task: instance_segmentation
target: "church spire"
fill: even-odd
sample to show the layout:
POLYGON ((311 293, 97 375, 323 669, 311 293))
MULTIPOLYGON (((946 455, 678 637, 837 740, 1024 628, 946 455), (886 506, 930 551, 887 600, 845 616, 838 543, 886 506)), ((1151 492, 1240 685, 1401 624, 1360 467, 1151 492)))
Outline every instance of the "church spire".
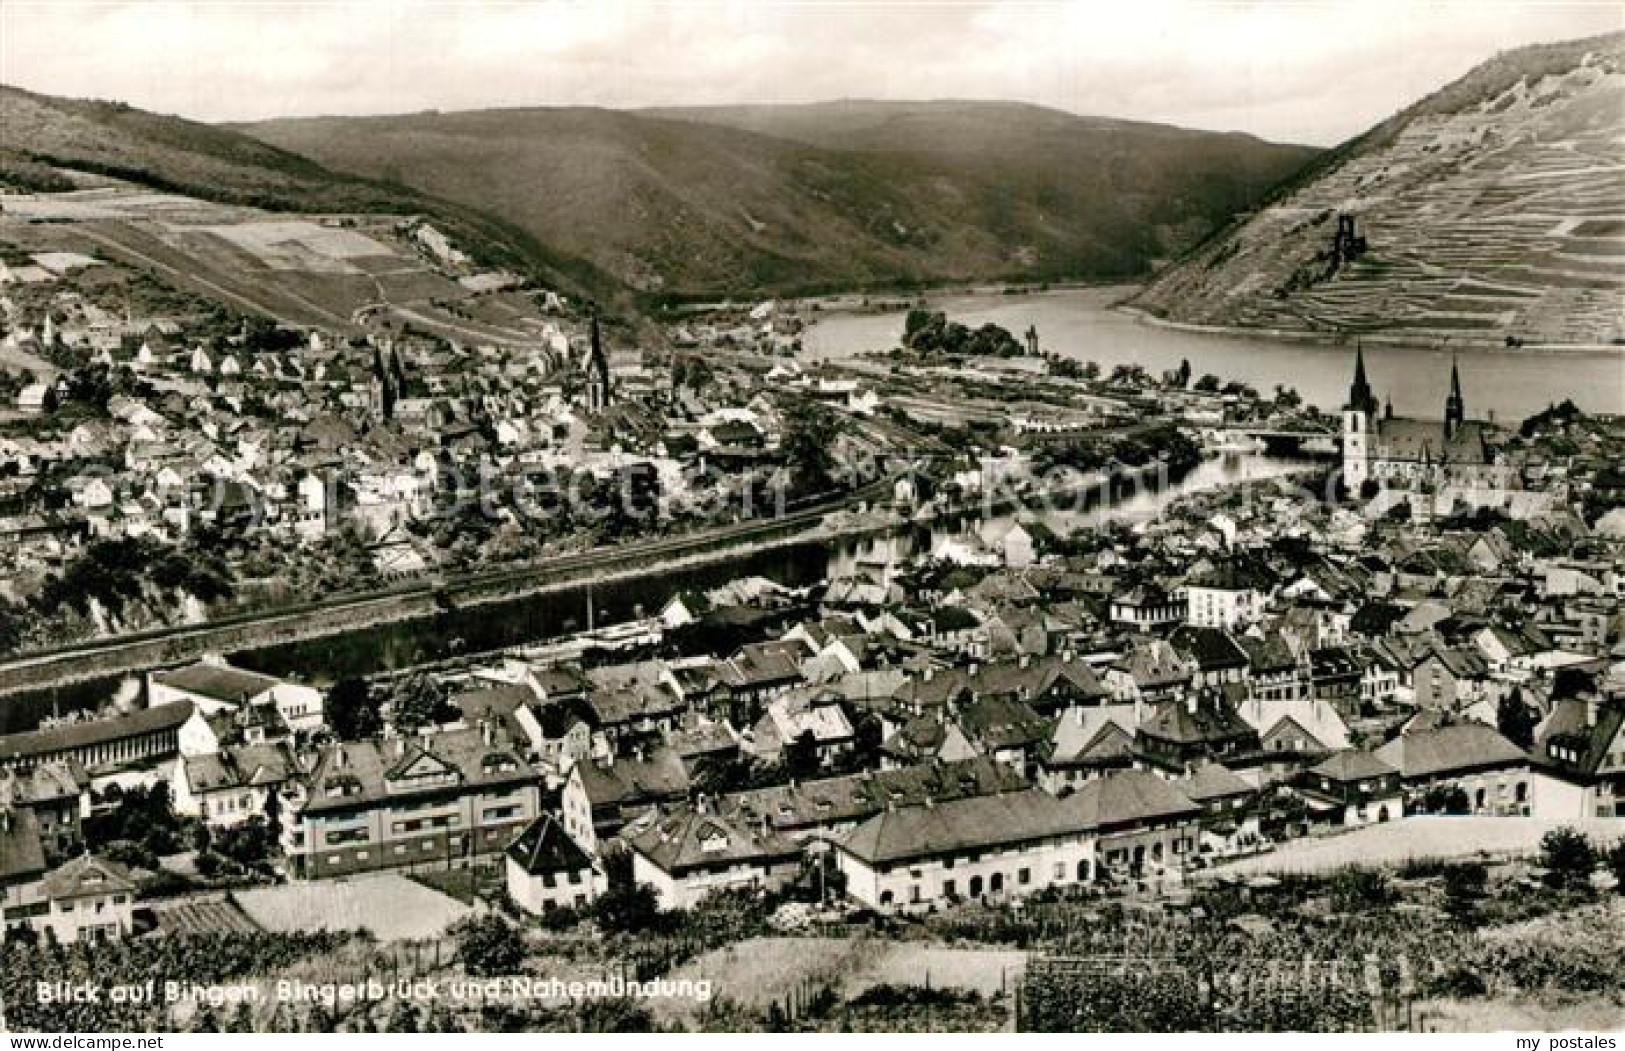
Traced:
POLYGON ((1367 378, 1362 346, 1357 341, 1355 373, 1349 396, 1348 408, 1370 415, 1376 413, 1377 403, 1367 378))
POLYGON ((588 411, 596 413, 608 408, 612 400, 608 363, 601 341, 598 310, 595 302, 590 308, 591 319, 589 355, 586 362, 588 411))
POLYGON ((1450 388, 1445 407, 1445 436, 1447 440, 1455 436, 1465 419, 1464 403, 1461 391, 1459 372, 1456 357, 1453 353, 1450 388))

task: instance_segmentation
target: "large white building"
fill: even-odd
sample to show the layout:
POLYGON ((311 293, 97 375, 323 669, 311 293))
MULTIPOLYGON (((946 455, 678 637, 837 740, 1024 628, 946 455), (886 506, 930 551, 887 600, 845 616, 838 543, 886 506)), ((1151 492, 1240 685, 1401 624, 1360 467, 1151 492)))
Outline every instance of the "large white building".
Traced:
POLYGON ((836 859, 851 897, 878 911, 921 911, 943 902, 964 899, 1003 899, 1029 894, 1046 887, 1088 882, 1093 876, 1095 841, 1063 802, 1039 788, 891 809, 866 820, 837 844, 836 859))
POLYGON ((184 668, 153 673, 148 678, 149 707, 154 708, 189 701, 205 714, 244 710, 263 705, 272 705, 290 730, 314 731, 323 727, 324 694, 315 688, 208 661, 204 661, 184 668))

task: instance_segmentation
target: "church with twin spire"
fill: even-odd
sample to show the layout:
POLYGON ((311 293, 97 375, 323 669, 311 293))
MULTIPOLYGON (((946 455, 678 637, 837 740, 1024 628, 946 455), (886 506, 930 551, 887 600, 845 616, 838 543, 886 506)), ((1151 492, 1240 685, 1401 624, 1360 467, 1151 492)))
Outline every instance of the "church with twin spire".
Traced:
POLYGON ((1442 421, 1394 416, 1391 399, 1380 407, 1367 377, 1362 349, 1357 348, 1354 377, 1342 416, 1344 482, 1350 490, 1357 490, 1369 480, 1386 485, 1431 481, 1480 479, 1493 461, 1489 443, 1490 425, 1467 418, 1458 365, 1452 358, 1450 386, 1442 421))

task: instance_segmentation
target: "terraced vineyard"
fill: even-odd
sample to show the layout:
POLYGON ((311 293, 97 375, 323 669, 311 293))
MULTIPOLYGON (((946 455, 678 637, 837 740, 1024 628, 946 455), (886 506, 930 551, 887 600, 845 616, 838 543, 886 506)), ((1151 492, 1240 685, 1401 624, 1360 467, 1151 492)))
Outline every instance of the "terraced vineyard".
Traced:
POLYGON ((1595 344, 1625 341, 1625 34, 1505 53, 1345 146, 1277 194, 1271 206, 1203 246, 1157 279, 1136 304, 1162 317, 1201 324, 1317 332, 1386 333, 1399 338, 1462 342, 1595 344), (1354 243, 1338 244, 1339 215, 1354 217, 1354 243))
POLYGON ((262 930, 233 901, 225 897, 215 898, 189 898, 163 904, 155 908, 159 932, 166 935, 181 935, 223 933, 253 933, 262 930))

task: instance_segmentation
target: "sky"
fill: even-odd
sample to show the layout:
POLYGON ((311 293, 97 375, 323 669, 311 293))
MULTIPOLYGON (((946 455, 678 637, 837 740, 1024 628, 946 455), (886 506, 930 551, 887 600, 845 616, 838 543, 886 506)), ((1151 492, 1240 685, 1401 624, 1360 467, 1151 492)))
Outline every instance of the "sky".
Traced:
POLYGON ((0 82, 50 94, 117 99, 139 107, 209 121, 537 105, 640 106, 737 103, 792 103, 844 98, 1022 100, 1079 113, 1253 134, 1275 140, 1330 146, 1368 127, 1505 48, 1625 29, 1625 5, 1616 2, 1407 2, 1403 0, 1208 2, 1201 0, 1110 0, 1102 3, 640 2, 285 2, 95 3, 0 0, 0 82))

